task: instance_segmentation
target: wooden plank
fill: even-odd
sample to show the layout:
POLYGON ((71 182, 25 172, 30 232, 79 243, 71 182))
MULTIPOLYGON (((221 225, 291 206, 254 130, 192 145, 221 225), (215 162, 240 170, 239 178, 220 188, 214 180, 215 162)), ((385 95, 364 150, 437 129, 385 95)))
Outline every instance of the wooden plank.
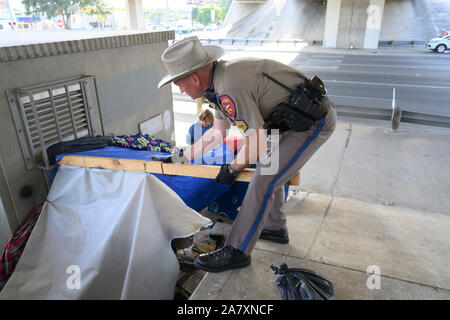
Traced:
POLYGON ((300 184, 300 173, 298 173, 295 175, 289 180, 288 185, 299 186, 300 184))
POLYGON ((143 172, 162 173, 161 163, 159 162, 142 160, 128 159, 107 158, 103 157, 81 156, 72 155, 68 155, 63 157, 59 164, 84 167, 91 167, 107 169, 118 170, 132 171, 143 172))
MULTIPOLYGON (((163 163, 162 165, 164 174, 173 175, 177 175, 192 176, 196 177, 214 179, 218 174, 220 170, 220 166, 206 165, 182 164, 169 164, 163 163)), ((240 173, 236 179, 236 181, 242 181, 246 182, 250 181, 254 171, 254 169, 243 169, 240 173)))
MULTIPOLYGON (((212 179, 216 177, 220 170, 220 166, 206 165, 182 164, 167 164, 160 161, 154 161, 127 159, 123 159, 99 157, 85 156, 67 155, 58 163, 66 165, 84 167, 91 167, 118 170, 133 171, 171 175, 176 175, 189 176, 212 179)), ((248 168, 241 171, 236 180, 237 181, 249 182, 253 174, 255 169, 251 168, 248 168)), ((300 183, 300 175, 298 172, 287 184, 298 186, 300 183)))
POLYGON ((63 164, 66 165, 75 166, 84 167, 84 157, 80 156, 64 156, 62 160, 58 163, 59 165, 63 164))

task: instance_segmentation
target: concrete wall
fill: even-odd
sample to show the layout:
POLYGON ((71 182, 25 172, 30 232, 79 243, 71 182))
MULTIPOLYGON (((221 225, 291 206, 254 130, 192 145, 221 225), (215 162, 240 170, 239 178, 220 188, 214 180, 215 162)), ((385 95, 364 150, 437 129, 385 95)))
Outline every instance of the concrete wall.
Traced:
POLYGON ((402 41, 423 40, 427 40, 439 36, 439 30, 450 30, 450 0, 386 0, 383 15, 383 19, 380 37, 382 41, 398 40, 402 41))
POLYGON ((92 100, 95 105, 95 119, 100 129, 103 124, 104 134, 130 134, 139 132, 138 123, 170 110, 170 125, 156 135, 163 139, 172 140, 174 133, 171 87, 167 86, 160 90, 156 89, 158 82, 166 74, 160 59, 161 54, 168 45, 168 40, 174 39, 173 31, 133 34, 100 38, 4 48, 0 48, 0 90, 4 93, 0 94, 0 133, 2 140, 0 147, 0 194, 7 220, 11 229, 14 230, 36 205, 46 199, 47 190, 41 169, 26 169, 24 160, 5 91, 11 89, 67 78, 83 74, 96 76, 99 106, 97 102, 96 91, 91 85, 92 100), (31 185, 34 193, 24 200, 18 195, 23 185, 31 185), (104 123, 100 123, 100 111, 104 123))
POLYGON ((6 214, 4 210, 2 202, 0 200, 0 244, 3 248, 11 236, 12 234, 8 219, 7 220, 6 214))

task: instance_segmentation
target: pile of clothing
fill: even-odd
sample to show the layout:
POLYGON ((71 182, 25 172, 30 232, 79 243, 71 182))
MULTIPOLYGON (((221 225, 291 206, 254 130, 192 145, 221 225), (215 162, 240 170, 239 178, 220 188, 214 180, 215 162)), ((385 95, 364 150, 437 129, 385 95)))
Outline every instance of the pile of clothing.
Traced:
POLYGON ((166 141, 147 134, 144 135, 140 134, 134 135, 108 136, 86 137, 69 141, 64 141, 54 144, 47 148, 47 156, 51 165, 56 164, 56 155, 61 154, 65 154, 98 149, 109 146, 115 146, 137 150, 163 152, 168 153, 172 153, 175 147, 170 143, 166 141))
POLYGON ((0 292, 11 276, 20 258, 32 231, 41 213, 44 202, 43 202, 37 206, 15 231, 13 235, 7 243, 0 258, 0 292))

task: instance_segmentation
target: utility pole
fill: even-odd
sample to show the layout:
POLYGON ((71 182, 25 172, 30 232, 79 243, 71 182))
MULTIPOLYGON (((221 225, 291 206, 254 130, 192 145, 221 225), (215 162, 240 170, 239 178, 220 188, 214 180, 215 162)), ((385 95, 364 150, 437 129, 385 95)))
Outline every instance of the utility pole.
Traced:
POLYGON ((10 18, 11 23, 10 24, 12 29, 15 29, 16 20, 15 15, 12 8, 10 3, 9 0, 6 0, 6 4, 8 8, 9 12, 10 18))
POLYGON ((169 16, 170 14, 169 9, 168 0, 165 0, 165 9, 166 13, 165 18, 165 22, 166 26, 169 26, 169 16))

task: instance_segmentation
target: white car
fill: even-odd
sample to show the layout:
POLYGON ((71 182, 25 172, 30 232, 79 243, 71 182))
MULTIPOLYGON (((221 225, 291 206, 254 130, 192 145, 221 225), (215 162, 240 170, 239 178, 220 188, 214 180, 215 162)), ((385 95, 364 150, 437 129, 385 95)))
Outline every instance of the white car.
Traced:
POLYGON ((447 50, 450 49, 450 35, 445 36, 440 38, 434 38, 427 42, 426 44, 426 48, 433 50, 439 53, 443 53, 447 50))

